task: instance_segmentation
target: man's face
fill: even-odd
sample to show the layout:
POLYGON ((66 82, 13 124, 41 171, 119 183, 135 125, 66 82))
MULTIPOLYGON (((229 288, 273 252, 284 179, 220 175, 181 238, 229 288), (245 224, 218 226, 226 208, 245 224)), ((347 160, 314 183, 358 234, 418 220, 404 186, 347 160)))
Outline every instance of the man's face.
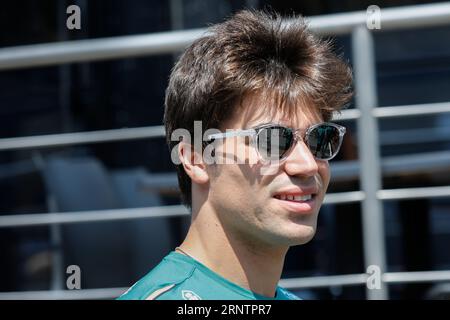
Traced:
MULTIPOLYGON (((303 244, 312 239, 315 233, 318 213, 326 192, 330 179, 330 173, 328 161, 316 160, 301 139, 300 139, 284 161, 273 168, 270 175, 263 174, 260 164, 216 164, 208 167, 210 182, 208 200, 215 209, 226 231, 234 238, 249 242, 260 243, 270 246, 289 246, 303 244), (289 200, 290 196, 297 196, 314 193, 312 199, 305 203, 298 200, 289 200)), ((243 105, 244 109, 227 122, 225 129, 247 129, 266 123, 277 123, 293 128, 300 128, 302 133, 311 125, 322 122, 319 114, 314 111, 298 106, 296 116, 288 119, 280 112, 270 117, 267 113, 255 114, 254 110, 263 110, 261 106, 254 105, 260 103, 255 99, 243 105)), ((245 157, 255 156, 256 150, 241 137, 236 137, 234 142, 238 148, 245 148, 245 157)), ((225 154, 231 157, 240 156, 235 154, 225 154)))

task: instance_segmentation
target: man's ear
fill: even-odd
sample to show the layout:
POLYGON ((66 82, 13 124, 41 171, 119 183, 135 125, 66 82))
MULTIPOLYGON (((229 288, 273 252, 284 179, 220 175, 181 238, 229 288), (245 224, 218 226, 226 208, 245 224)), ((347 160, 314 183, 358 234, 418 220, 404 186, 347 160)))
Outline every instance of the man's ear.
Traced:
POLYGON ((192 145, 187 143, 181 140, 178 145, 178 152, 179 158, 183 166, 185 171, 192 181, 199 184, 203 184, 209 182, 209 176, 206 170, 206 164, 204 163, 202 155, 197 152, 192 145))

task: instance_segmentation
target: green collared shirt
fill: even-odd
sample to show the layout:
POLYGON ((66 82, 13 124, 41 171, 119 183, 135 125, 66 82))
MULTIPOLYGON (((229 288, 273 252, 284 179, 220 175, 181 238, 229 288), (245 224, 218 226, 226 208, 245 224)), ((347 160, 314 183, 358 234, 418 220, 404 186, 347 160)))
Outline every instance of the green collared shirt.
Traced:
POLYGON ((194 259, 178 252, 172 251, 152 270, 117 299, 120 300, 202 300, 300 300, 300 298, 285 289, 277 286, 275 298, 260 295, 237 285, 226 279, 221 276, 194 259))

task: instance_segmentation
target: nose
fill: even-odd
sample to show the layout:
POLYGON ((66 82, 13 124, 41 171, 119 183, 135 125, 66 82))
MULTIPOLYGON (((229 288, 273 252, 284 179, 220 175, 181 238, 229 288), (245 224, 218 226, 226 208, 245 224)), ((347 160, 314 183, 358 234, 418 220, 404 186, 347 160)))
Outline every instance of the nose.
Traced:
POLYGON ((305 178, 314 176, 319 172, 319 167, 317 161, 314 157, 309 149, 303 141, 299 140, 295 146, 286 159, 284 166, 286 173, 292 176, 306 177, 305 178))

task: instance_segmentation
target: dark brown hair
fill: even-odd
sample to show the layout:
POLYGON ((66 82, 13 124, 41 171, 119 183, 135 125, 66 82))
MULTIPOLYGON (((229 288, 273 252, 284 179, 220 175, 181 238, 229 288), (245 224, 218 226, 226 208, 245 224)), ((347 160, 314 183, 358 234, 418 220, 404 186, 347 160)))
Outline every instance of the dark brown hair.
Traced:
MULTIPOLYGON (((202 121, 203 132, 210 128, 222 129, 222 124, 232 116, 245 95, 252 93, 267 95, 279 108, 288 113, 301 112, 298 101, 305 102, 320 112, 324 121, 330 121, 333 111, 339 111, 351 98, 352 75, 349 66, 332 52, 331 42, 320 39, 307 30, 307 25, 301 16, 295 16, 285 19, 274 13, 244 10, 236 14, 226 21, 211 27, 205 35, 194 42, 184 52, 172 71, 166 93, 164 122, 170 151, 179 143, 170 139, 172 132, 179 128, 187 129, 193 137, 194 121, 202 121)), ((187 206, 191 207, 191 182, 182 165, 177 165, 177 173, 183 201, 187 206)))

